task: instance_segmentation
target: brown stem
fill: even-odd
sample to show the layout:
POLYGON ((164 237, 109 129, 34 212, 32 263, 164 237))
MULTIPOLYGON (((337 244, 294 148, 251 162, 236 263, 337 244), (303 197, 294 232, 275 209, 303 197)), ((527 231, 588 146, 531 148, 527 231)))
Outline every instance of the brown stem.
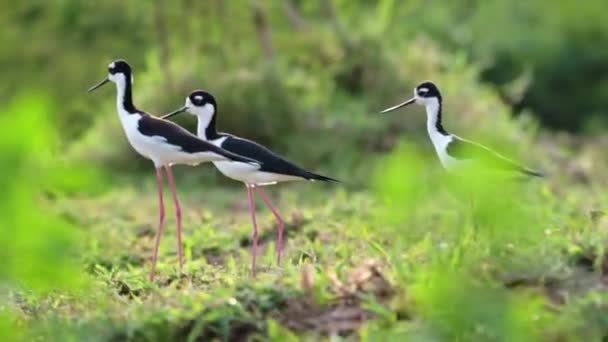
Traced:
POLYGON ((253 14, 253 20, 259 42, 263 52, 267 60, 274 61, 275 57, 274 47, 273 47, 270 28, 266 19, 266 17, 262 9, 259 5, 257 1, 251 1, 251 7, 253 14))
POLYGON ((292 27, 297 31, 303 31, 307 29, 306 24, 302 18, 296 5, 292 0, 284 0, 283 5, 284 3, 284 10, 287 17, 292 27))
POLYGON ((334 31, 338 36, 346 45, 348 48, 352 45, 345 30, 343 28, 336 14, 333 4, 332 0, 320 0, 321 4, 324 14, 330 22, 331 26, 332 26, 334 31))
POLYGON ((170 47, 165 14, 162 0, 156 0, 154 8, 154 17, 159 49, 159 60, 165 85, 170 92, 174 89, 172 75, 170 66, 171 62, 170 47))

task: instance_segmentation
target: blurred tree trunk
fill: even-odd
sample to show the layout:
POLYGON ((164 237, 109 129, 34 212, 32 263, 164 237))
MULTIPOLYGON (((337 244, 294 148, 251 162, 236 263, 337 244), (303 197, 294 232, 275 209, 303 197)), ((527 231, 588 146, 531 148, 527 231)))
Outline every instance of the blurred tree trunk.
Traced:
POLYGON ((256 0, 251 0, 251 6, 253 23, 255 28, 259 43, 261 47, 264 57, 262 64, 264 67, 264 74, 270 94, 275 96, 274 102, 283 102, 281 106, 285 108, 293 108, 290 97, 286 93, 280 78, 276 64, 277 59, 275 49, 272 40, 272 32, 266 14, 263 9, 260 2, 256 0))
POLYGON ((275 52, 274 47, 272 43, 272 34, 265 15, 257 0, 253 0, 251 3, 251 9, 253 13, 253 20, 257 35, 259 43, 266 60, 274 64, 275 58, 275 52))
POLYGON ((215 25, 217 28, 218 38, 215 47, 216 50, 221 57, 221 61, 226 64, 227 68, 231 61, 230 59, 231 45, 232 39, 229 30, 229 22, 228 9, 227 11, 225 0, 215 0, 213 8, 213 12, 212 14, 214 18, 209 18, 214 20, 215 25))
POLYGON ((167 91, 172 92, 174 88, 171 70, 171 59, 169 39, 168 35, 166 19, 164 11, 163 0, 156 0, 154 7, 154 18, 158 42, 159 54, 159 62, 162 70, 161 71, 167 91))
POLYGON ((216 4, 218 5, 220 15, 223 17, 227 16, 226 15, 226 8, 224 0, 216 0, 216 4))
MULTIPOLYGON (((180 43, 184 44, 183 48, 185 48, 192 56, 196 56, 198 44, 189 44, 193 41, 194 33, 193 24, 197 17, 198 11, 192 11, 193 0, 182 0, 180 3, 180 16, 184 19, 179 31, 180 43)), ((174 36, 176 34, 175 29, 173 31, 174 36)), ((182 47, 180 44, 180 48, 182 47)))
POLYGON ((342 26, 336 14, 334 6, 332 0, 320 0, 322 9, 325 16, 329 21, 334 31, 340 39, 345 45, 348 48, 352 47, 352 44, 347 33, 342 26))
POLYGON ((284 10, 287 17, 293 29, 297 31, 303 31, 307 29, 307 26, 299 12, 296 4, 291 0, 284 0, 283 5, 284 3, 284 10))

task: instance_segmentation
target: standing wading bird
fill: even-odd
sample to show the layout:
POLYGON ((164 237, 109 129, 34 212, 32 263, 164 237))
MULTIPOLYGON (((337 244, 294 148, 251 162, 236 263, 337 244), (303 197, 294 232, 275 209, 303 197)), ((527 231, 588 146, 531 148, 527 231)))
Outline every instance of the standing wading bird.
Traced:
POLYGON ((384 110, 380 113, 387 113, 414 103, 425 106, 427 117, 427 130, 430 138, 441 163, 444 168, 450 170, 473 163, 490 169, 518 172, 529 176, 542 177, 544 176, 540 173, 525 167, 513 161, 482 145, 472 141, 461 138, 446 131, 442 125, 442 96, 437 86, 428 80, 418 85, 414 90, 414 97, 402 103, 384 110))
POLYGON ((240 162, 226 161, 214 161, 213 163, 221 173, 228 177, 244 183, 248 192, 249 204, 253 225, 252 266, 252 273, 255 277, 255 272, 258 238, 258 233, 255 212, 253 191, 256 190, 264 202, 272 212, 278 222, 278 235, 276 249, 277 261, 279 265, 282 253, 284 222, 278 212, 272 205, 266 195, 260 187, 275 184, 280 182, 300 180, 338 182, 337 180, 310 172, 299 167, 274 153, 258 143, 232 135, 216 131, 217 106, 215 98, 207 92, 200 90, 192 92, 186 99, 185 106, 161 117, 166 119, 185 111, 196 116, 198 121, 197 128, 197 134, 199 138, 209 141, 215 145, 231 152, 239 154, 260 162, 259 166, 240 162))
POLYGON ((91 92, 109 82, 115 83, 117 91, 117 112, 123 128, 130 144, 137 152, 154 163, 158 180, 160 216, 149 280, 154 280, 155 270, 164 219, 164 209, 162 185, 163 181, 162 172, 162 166, 166 171, 175 206, 177 221, 178 248, 180 272, 183 266, 183 257, 181 237, 181 210, 175 188, 171 168, 172 164, 184 164, 195 165, 203 162, 232 160, 241 162, 245 165, 259 165, 258 162, 225 150, 210 143, 200 139, 174 123, 154 117, 136 108, 133 103, 132 96, 133 73, 128 63, 123 60, 116 60, 109 64, 107 77, 87 91, 91 92))

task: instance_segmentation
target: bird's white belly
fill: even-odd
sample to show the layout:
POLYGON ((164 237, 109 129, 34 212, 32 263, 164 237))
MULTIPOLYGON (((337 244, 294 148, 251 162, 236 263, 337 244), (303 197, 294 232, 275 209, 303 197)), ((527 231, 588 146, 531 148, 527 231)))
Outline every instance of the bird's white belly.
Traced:
POLYGON ((221 173, 229 178, 253 185, 267 185, 274 184, 279 182, 297 180, 301 180, 302 178, 294 176, 285 175, 261 171, 258 170, 261 167, 239 162, 219 161, 221 162, 214 162, 214 164, 221 173))
POLYGON ((457 167, 466 162, 459 160, 456 159, 452 157, 447 154, 445 149, 441 150, 437 149, 436 151, 441 164, 444 168, 450 170, 457 167))
POLYGON ((456 160, 448 155, 446 151, 447 146, 451 140, 451 137, 442 135, 442 134, 433 131, 429 131, 429 135, 431 139, 433 145, 440 162, 444 168, 449 169, 451 168, 456 160))
POLYGON ((443 167, 449 171, 455 171, 461 168, 471 164, 473 162, 470 160, 460 160, 453 158, 449 156, 444 156, 441 162, 443 167))
POLYGON ((446 170, 450 171, 454 171, 468 165, 472 162, 469 160, 461 160, 454 158, 447 154, 447 146, 453 137, 449 137, 449 139, 434 140, 433 142, 436 152, 441 164, 446 170))

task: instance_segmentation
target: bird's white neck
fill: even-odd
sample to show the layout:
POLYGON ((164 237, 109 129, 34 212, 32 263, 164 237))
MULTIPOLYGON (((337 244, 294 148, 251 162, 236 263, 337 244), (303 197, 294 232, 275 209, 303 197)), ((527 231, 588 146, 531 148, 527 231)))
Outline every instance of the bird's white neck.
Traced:
POLYGON ((215 122, 216 110, 214 106, 210 104, 207 104, 204 106, 196 109, 195 113, 197 117, 197 133, 198 137, 204 140, 213 140, 217 138, 217 134, 215 126, 215 122))
POLYGON ((436 98, 426 99, 425 107, 427 116, 427 129, 428 133, 431 137, 438 135, 448 135, 442 125, 442 105, 439 99, 436 98))
POLYGON ((116 76, 114 81, 116 85, 117 94, 116 99, 117 111, 121 117, 130 115, 138 112, 133 104, 132 97, 132 80, 127 80, 126 76, 121 74, 116 76))
POLYGON ((443 165, 447 167, 448 159, 445 151, 447 146, 452 139, 451 135, 445 131, 440 120, 442 119, 441 114, 442 106, 440 100, 436 98, 428 99, 425 105, 427 116, 427 129, 429 137, 440 160, 443 165))
POLYGON ((197 119, 198 120, 197 125, 197 135, 200 139, 207 140, 208 140, 207 136, 206 131, 208 125, 208 121, 206 122, 204 117, 198 116, 197 119))

